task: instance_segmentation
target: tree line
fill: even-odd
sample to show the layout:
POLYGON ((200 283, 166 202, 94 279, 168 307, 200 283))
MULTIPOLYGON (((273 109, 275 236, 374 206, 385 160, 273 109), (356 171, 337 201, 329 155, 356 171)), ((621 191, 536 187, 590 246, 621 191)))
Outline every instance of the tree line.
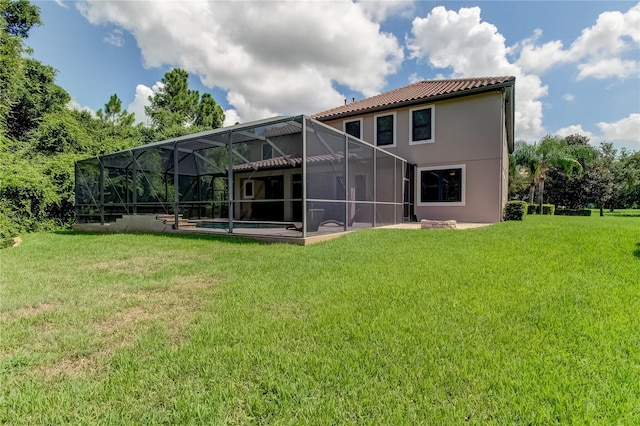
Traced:
POLYGON ((516 142, 515 150, 510 159, 510 199, 549 204, 572 209, 590 207, 613 210, 618 209, 640 209, 640 151, 616 150, 612 143, 604 142, 598 147, 589 144, 589 137, 577 134, 563 138, 556 136, 546 136, 536 143, 516 142))
POLYGON ((150 105, 144 108, 149 124, 135 123, 135 115, 123 108, 122 101, 116 93, 108 99, 103 108, 94 113, 69 108, 70 94, 55 82, 56 70, 32 57, 33 52, 27 45, 30 29, 42 25, 39 8, 26 0, 0 0, 0 246, 8 244, 12 236, 25 232, 54 229, 71 225, 74 219, 74 164, 76 160, 129 148, 155 141, 221 127, 224 120, 224 111, 210 94, 190 89, 188 83, 189 74, 183 69, 174 69, 164 75, 159 90, 150 97, 150 105))

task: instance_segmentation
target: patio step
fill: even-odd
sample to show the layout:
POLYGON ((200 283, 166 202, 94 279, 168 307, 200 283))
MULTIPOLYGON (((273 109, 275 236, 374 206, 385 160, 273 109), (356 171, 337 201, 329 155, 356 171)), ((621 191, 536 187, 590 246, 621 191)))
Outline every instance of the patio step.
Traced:
MULTIPOLYGON (((182 215, 178 215, 178 225, 179 229, 195 229, 198 224, 182 217, 182 215)), ((162 220, 165 224, 173 226, 175 221, 175 215, 158 215, 155 217, 159 220, 162 220)))

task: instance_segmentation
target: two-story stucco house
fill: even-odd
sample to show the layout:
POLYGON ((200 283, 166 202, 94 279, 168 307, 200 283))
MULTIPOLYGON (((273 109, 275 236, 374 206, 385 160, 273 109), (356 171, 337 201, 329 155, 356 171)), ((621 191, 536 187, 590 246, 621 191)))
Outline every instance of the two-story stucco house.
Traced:
POLYGON ((456 220, 463 222, 497 222, 503 219, 503 211, 508 195, 508 156, 514 149, 514 100, 515 76, 422 81, 368 98, 315 114, 313 118, 388 151, 414 164, 413 187, 406 196, 412 197, 413 215, 418 219, 456 220))

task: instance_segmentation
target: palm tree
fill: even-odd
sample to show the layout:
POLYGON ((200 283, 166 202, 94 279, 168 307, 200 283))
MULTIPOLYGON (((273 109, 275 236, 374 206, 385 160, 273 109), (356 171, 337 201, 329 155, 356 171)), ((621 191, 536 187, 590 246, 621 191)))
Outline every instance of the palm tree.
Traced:
POLYGON ((533 204, 536 183, 539 176, 539 167, 540 163, 539 159, 539 155, 535 144, 529 144, 524 141, 516 141, 516 148, 512 156, 516 167, 521 167, 526 171, 530 179, 529 198, 529 204, 533 204))
POLYGON ((575 169, 580 174, 583 169, 582 164, 577 160, 581 158, 589 160, 593 154, 593 150, 587 145, 569 145, 565 139, 560 137, 547 135, 543 137, 539 144, 528 144, 525 142, 519 142, 513 155, 517 165, 526 169, 531 179, 530 185, 529 204, 533 203, 536 182, 538 183, 540 214, 543 214, 544 194, 544 183, 547 171, 551 168, 563 169, 566 174, 571 177, 575 169))

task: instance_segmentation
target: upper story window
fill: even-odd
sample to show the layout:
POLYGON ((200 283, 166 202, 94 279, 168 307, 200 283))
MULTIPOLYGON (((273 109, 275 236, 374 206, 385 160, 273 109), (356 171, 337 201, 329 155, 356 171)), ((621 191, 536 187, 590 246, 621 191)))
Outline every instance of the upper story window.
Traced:
POLYGON ((263 143, 262 146, 262 160, 265 160, 273 158, 273 147, 268 143, 263 143))
POLYGON ((374 116, 374 144, 378 146, 389 147, 396 147, 396 113, 394 112, 390 114, 378 115, 374 116))
POLYGON ((453 165, 443 167, 421 167, 417 168, 418 188, 418 205, 429 206, 465 206, 466 180, 466 165, 453 165))
POLYGON ((431 104, 430 106, 424 107, 414 108, 410 110, 409 120, 410 130, 410 144, 431 143, 435 141, 434 135, 435 131, 434 114, 435 107, 431 104))
POLYGON ((359 139, 362 139, 362 118, 348 121, 344 121, 343 125, 344 127, 344 132, 350 135, 359 139))

